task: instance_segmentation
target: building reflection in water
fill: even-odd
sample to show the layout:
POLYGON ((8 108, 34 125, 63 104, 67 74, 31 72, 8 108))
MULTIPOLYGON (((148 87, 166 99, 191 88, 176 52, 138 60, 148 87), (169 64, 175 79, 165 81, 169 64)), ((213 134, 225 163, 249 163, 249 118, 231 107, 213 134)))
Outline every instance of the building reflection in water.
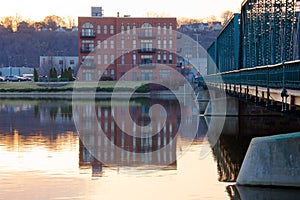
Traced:
MULTIPOLYGON (((127 109, 128 104, 120 102, 116 104, 112 105, 108 102, 96 102, 95 108, 89 104, 82 104, 78 107, 79 111, 78 120, 82 122, 78 128, 80 133, 80 166, 92 165, 93 173, 94 176, 101 175, 104 167, 134 167, 138 169, 177 169, 177 157, 186 141, 192 142, 196 133, 189 133, 189 131, 182 133, 178 133, 179 124, 188 127, 197 121, 196 117, 192 115, 184 120, 181 117, 181 109, 177 100, 138 99, 129 103, 129 110, 130 116, 126 116, 125 109, 127 109), (154 112, 150 107, 157 104, 163 106, 166 112, 154 112), (117 115, 121 120, 119 125, 115 119, 117 115), (96 115, 97 123, 93 123, 94 114, 96 115), (129 123, 127 119, 131 117, 134 123, 129 123), (162 117, 166 117, 166 121, 159 121, 162 117), (156 121, 151 124, 151 119, 156 121), (178 140, 180 140, 180 146, 178 146, 178 140), (123 131, 130 130, 130 133, 123 131), (102 130, 104 134, 101 134, 102 130)), ((183 111, 191 114, 190 106, 186 106, 183 111)))

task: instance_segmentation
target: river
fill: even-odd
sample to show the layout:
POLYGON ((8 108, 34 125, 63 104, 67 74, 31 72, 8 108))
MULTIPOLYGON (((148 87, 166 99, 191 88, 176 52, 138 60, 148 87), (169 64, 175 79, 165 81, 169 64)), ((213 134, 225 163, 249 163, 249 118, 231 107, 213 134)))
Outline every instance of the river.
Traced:
POLYGON ((58 100, 7 100, 0 101, 0 199, 185 199, 245 199, 253 197, 268 198, 285 196, 290 198, 299 197, 297 191, 284 189, 284 191, 261 188, 257 189, 237 188, 235 182, 245 154, 252 137, 257 136, 272 135, 276 129, 276 133, 297 131, 300 120, 297 116, 275 115, 262 116, 257 115, 226 118, 224 128, 212 147, 207 134, 211 119, 198 114, 196 119, 191 115, 194 111, 187 105, 182 109, 176 101, 169 99, 134 99, 129 104, 129 116, 124 110, 128 105, 121 101, 116 102, 112 105, 108 100, 97 101, 92 104, 83 101, 77 102, 58 100), (139 135, 150 131, 142 126, 147 126, 152 133, 155 128, 157 134, 148 137, 139 135), (164 106, 165 112, 157 111, 150 106, 158 104, 164 106), (191 133, 190 127, 198 123, 197 132, 191 133), (165 119, 165 123, 158 121, 152 124, 150 119, 165 119), (190 117, 182 118, 182 110, 190 117), (181 130, 178 124, 183 124, 185 132, 181 130), (126 128, 132 131, 127 134, 123 133, 126 128), (137 125, 130 124, 130 117, 137 125), (274 121, 280 122, 274 128, 274 121), (116 123, 119 116, 120 124, 116 123))

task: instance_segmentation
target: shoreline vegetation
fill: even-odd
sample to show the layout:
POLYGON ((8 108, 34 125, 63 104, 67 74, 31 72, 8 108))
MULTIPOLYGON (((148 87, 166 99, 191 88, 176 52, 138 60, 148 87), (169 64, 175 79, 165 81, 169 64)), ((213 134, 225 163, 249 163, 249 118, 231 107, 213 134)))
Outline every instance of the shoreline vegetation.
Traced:
MULTIPOLYGON (((52 94, 64 92, 75 92, 73 91, 80 92, 105 92, 109 93, 116 92, 125 92, 144 93, 148 93, 154 91, 163 91, 168 90, 167 88, 158 84, 151 83, 146 81, 125 81, 121 82, 113 81, 101 81, 97 82, 0 82, 0 93, 3 95, 10 93, 17 93, 15 94, 22 93, 52 93, 52 94)), ((180 84, 176 85, 179 86, 180 84)))
POLYGON ((128 91, 129 92, 134 91, 140 93, 146 93, 151 90, 147 82, 129 82, 127 81, 123 84, 119 84, 116 86, 117 82, 113 81, 102 81, 98 82, 0 82, 0 93, 8 93, 6 92, 12 93, 41 92, 51 92, 80 91, 78 92, 85 91, 110 92, 117 91, 124 92, 128 91))

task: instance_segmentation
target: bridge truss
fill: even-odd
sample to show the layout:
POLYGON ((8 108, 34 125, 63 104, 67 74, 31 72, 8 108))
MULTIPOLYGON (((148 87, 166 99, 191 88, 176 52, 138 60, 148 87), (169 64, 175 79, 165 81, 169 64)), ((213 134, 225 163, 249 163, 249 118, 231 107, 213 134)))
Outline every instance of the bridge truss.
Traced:
POLYGON ((239 64, 241 68, 249 68, 279 63, 293 60, 294 50, 294 41, 296 18, 295 12, 296 0, 248 0, 243 2, 241 12, 241 44, 242 56, 239 64))

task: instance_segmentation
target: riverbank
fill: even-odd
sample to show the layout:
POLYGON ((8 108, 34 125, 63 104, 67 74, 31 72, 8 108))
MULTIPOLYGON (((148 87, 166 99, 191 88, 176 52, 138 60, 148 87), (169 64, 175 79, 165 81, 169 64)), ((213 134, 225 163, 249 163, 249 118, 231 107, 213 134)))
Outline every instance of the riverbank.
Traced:
POLYGON ((170 91, 158 90, 154 90, 149 86, 148 82, 143 82, 125 81, 120 84, 114 81, 102 81, 98 82, 37 82, 4 82, 0 83, 0 99, 65 99, 70 100, 74 98, 79 99, 90 99, 91 97, 95 97, 95 99, 110 99, 113 93, 115 97, 122 99, 128 98, 128 95, 132 93, 131 98, 149 98, 165 96, 171 97, 175 95, 170 91))

